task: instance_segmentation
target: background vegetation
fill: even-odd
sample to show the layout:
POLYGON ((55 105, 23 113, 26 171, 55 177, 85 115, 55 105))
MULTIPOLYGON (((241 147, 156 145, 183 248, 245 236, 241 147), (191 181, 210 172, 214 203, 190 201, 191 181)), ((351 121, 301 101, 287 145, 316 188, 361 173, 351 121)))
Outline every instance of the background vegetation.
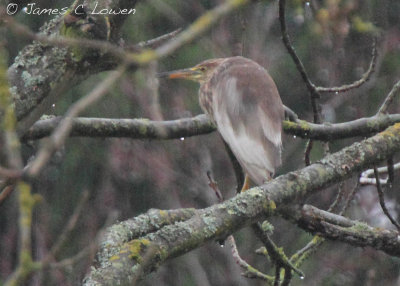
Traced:
MULTIPOLYGON (((70 138, 34 183, 34 191, 43 198, 34 211, 33 230, 33 247, 35 260, 45 256, 73 213, 84 191, 90 194, 75 228, 56 259, 61 260, 75 255, 93 242, 100 229, 116 221, 133 217, 152 208, 169 209, 185 207, 203 208, 218 202, 209 186, 206 172, 210 170, 225 198, 234 197, 236 185, 234 173, 220 136, 215 132, 211 134, 173 140, 154 140, 70 138)), ((316 0, 309 2, 295 0, 287 2, 287 22, 292 41, 312 80, 320 86, 336 86, 355 81, 366 71, 370 63, 373 37, 377 36, 378 58, 374 73, 369 81, 361 87, 344 93, 323 95, 320 102, 324 122, 342 122, 373 115, 400 75, 400 2, 396 0, 316 0)), ((119 84, 114 86, 109 95, 82 114, 89 117, 175 119, 202 113, 198 104, 197 84, 183 81, 155 80, 154 71, 165 71, 192 66, 205 59, 241 55, 252 59, 268 69, 275 81, 284 103, 298 114, 301 119, 312 121, 312 115, 306 87, 282 43, 276 1, 257 1, 223 19, 203 36, 156 63, 132 73, 125 74, 119 84)), ((400 260, 369 248, 356 248, 339 242, 327 241, 301 268, 306 274, 305 280, 294 277, 293 285, 398 285, 400 260)), ((199 249, 173 260, 148 277, 141 285, 263 285, 259 281, 242 278, 228 247, 222 247, 215 241, 199 249)), ((136 4, 136 13, 128 18, 124 26, 122 36, 126 44, 138 43, 187 26, 205 12, 223 1, 217 0, 202 1, 148 0, 136 4)), ((0 206, 0 285, 12 272, 16 264, 16 251, 18 243, 16 196, 13 195, 0 206)), ((381 211, 374 185, 360 188, 347 214, 353 219, 365 221, 374 226, 391 228, 390 222, 381 211)), ((75 264, 34 274, 25 285, 78 285, 91 265, 94 253, 90 253, 75 264)), ((312 236, 277 217, 271 221, 274 226, 273 240, 289 254, 304 246, 312 236)), ((277 175, 303 167, 305 140, 285 135, 284 141, 283 163, 277 175)), ((105 73, 91 75, 87 80, 71 88, 53 108, 51 115, 63 115, 70 105, 104 79, 105 73)), ((254 255, 254 249, 262 245, 247 228, 235 234, 240 253, 245 260, 261 269, 266 269, 264 258, 254 255)), ((31 41, 9 30, 5 44, 11 64, 21 49, 31 41)), ((35 31, 52 17, 28 15, 21 12, 13 18, 35 31)), ((336 195, 337 186, 330 191, 314 196, 307 201, 323 209, 328 207, 336 195)), ((387 204, 394 217, 399 213, 397 184, 387 198, 387 204)), ((333 141, 330 145, 332 153, 360 138, 333 141)), ((36 3, 43 7, 62 7, 67 5, 66 1, 42 0, 36 3)), ((29 142, 23 146, 25 161, 29 159, 39 142, 29 142)), ((311 156, 312 162, 323 157, 323 144, 315 143, 311 156)), ((353 188, 357 177, 344 183, 346 190, 353 188)), ((398 99, 389 110, 394 113, 400 113, 398 99)))

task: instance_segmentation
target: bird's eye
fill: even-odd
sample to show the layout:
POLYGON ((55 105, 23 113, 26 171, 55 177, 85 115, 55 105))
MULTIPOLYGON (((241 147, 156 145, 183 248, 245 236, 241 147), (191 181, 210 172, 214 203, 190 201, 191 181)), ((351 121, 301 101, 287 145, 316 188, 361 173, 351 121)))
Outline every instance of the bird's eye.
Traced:
POLYGON ((204 72, 205 70, 206 72, 206 68, 204 67, 200 67, 200 71, 204 72))

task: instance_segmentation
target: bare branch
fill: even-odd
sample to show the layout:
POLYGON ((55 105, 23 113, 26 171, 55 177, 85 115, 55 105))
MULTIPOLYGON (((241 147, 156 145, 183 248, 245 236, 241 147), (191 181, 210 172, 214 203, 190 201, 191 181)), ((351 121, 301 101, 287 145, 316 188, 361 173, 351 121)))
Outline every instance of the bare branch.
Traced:
MULTIPOLYGON (((360 184, 369 184, 376 185, 377 183, 375 176, 374 169, 369 169, 361 173, 360 178, 359 180, 360 184), (374 178, 369 178, 370 176, 374 176, 374 178)), ((380 174, 388 173, 388 166, 383 166, 385 167, 381 167, 377 168, 377 172, 380 174)), ((386 185, 388 182, 388 178, 385 179, 379 178, 379 183, 382 185, 386 185)), ((400 162, 397 163, 392 166, 394 172, 394 170, 399 170, 400 168, 400 162)))
MULTIPOLYGON (((71 136, 88 137, 123 137, 139 139, 177 139, 183 137, 188 137, 210 133, 216 130, 215 126, 205 114, 193 117, 167 121, 153 121, 146 119, 116 119, 94 118, 72 118, 72 125, 71 136)), ((297 136, 303 138, 308 138, 317 140, 330 141, 340 139, 358 137, 367 137, 383 130, 391 125, 400 121, 400 114, 393 114, 384 116, 364 118, 359 119, 342 123, 330 124, 316 124, 301 120, 297 120, 296 122, 284 121, 283 126, 285 133, 297 136)), ((36 140, 50 135, 61 121, 60 116, 55 118, 45 119, 37 121, 22 138, 23 141, 30 140, 36 140)))
POLYGON ((287 30, 286 24, 285 13, 285 0, 279 0, 279 18, 281 30, 282 38, 284 44, 288 52, 292 58, 302 78, 305 83, 307 88, 310 93, 310 98, 314 119, 314 123, 320 123, 320 114, 317 104, 316 99, 321 97, 314 84, 311 81, 308 76, 303 64, 300 59, 297 55, 295 50, 291 43, 287 30))
POLYGON ((360 181, 357 181, 357 182, 351 191, 346 199, 346 200, 342 209, 338 214, 341 215, 343 215, 347 210, 356 193, 359 189, 360 185, 360 181))
POLYGON ((285 0, 279 0, 279 18, 281 30, 282 38, 284 44, 295 64, 312 97, 313 98, 320 98, 320 95, 314 84, 311 81, 308 76, 303 64, 300 59, 297 55, 295 50, 291 43, 290 38, 287 31, 285 16, 285 0))
POLYGON ((349 91, 349 90, 360 87, 362 85, 367 82, 374 71, 376 63, 377 57, 377 50, 376 45, 377 39, 375 38, 373 39, 372 52, 370 64, 368 70, 364 73, 360 79, 350 84, 346 84, 338 87, 316 87, 317 90, 322 93, 333 92, 337 93, 349 91))
POLYGON ((247 263, 246 261, 242 259, 238 251, 234 237, 231 235, 226 239, 229 244, 231 248, 232 255, 238 265, 243 269, 244 273, 242 273, 243 276, 249 278, 255 279, 259 279, 264 281, 267 282, 267 285, 272 285, 273 278, 263 273, 247 263))
POLYGON ((395 169, 394 162, 392 157, 389 157, 387 160, 388 177, 388 181, 390 185, 394 182, 394 178, 395 174, 394 173, 395 169))
POLYGON ((304 277, 304 273, 293 265, 284 253, 276 245, 265 231, 263 231, 262 226, 258 223, 252 225, 252 229, 265 246, 269 256, 276 266, 276 268, 281 268, 285 269, 285 272, 289 272, 293 271, 301 277, 304 277))
POLYGON ((383 230, 380 228, 374 228, 364 223, 358 221, 354 221, 344 217, 321 210, 309 205, 304 205, 301 209, 287 208, 279 212, 285 217, 292 221, 296 222, 297 225, 305 230, 336 241, 341 241, 352 245, 361 247, 370 246, 378 250, 382 250, 389 255, 394 256, 400 256, 400 244, 398 232, 393 230, 383 230))
POLYGON ((392 88, 391 90, 385 99, 385 100, 380 108, 377 113, 377 115, 386 113, 389 106, 393 100, 396 94, 400 89, 400 79, 392 88))
MULTIPOLYGON (((160 36, 156 38, 142 42, 141 42, 137 44, 132 47, 134 49, 138 49, 149 48, 154 49, 158 47, 166 41, 171 39, 175 37, 178 33, 180 33, 182 29, 180 28, 173 31, 171 32, 160 36)), ((127 47, 127 49, 130 49, 130 47, 127 47)))
MULTIPOLYGON (((92 137, 123 137, 139 139, 176 139, 210 133, 216 130, 215 126, 206 115, 199 115, 192 118, 185 118, 176 120, 164 121, 153 121, 146 119, 115 119, 93 118, 76 118, 72 119, 72 125, 71 136, 92 137)), ((56 116, 55 118, 40 120, 34 124, 30 130, 24 135, 23 140, 36 140, 50 135, 63 118, 56 116)))
POLYGON ((325 141, 330 141, 340 139, 356 137, 366 137, 383 130, 389 126, 400 121, 400 114, 394 114, 385 116, 362 118, 342 123, 331 124, 327 123, 321 124, 316 124, 301 120, 295 122, 283 121, 283 130, 288 134, 295 135, 302 138, 306 138, 325 141))
POLYGON ((304 156, 305 166, 309 166, 311 164, 310 155, 313 145, 313 140, 311 139, 307 141, 306 147, 304 152, 304 156))
POLYGON ((389 212, 386 206, 384 198, 384 192, 382 189, 379 178, 379 174, 377 169, 375 165, 374 166, 374 173, 376 181, 376 186, 379 198, 379 200, 382 210, 384 213, 395 227, 396 227, 399 232, 400 230, 400 225, 392 216, 389 212))
POLYGON ((335 199, 328 209, 328 212, 334 212, 338 211, 336 209, 338 206, 340 202, 343 198, 344 194, 344 182, 340 182, 338 188, 337 195, 335 199))
POLYGON ((312 254, 325 242, 324 238, 317 235, 313 237, 313 238, 307 245, 295 253, 290 259, 290 260, 296 267, 300 267, 303 262, 312 254))
POLYGON ((10 184, 12 185, 6 185, 2 190, 0 193, 0 207, 4 201, 8 198, 15 189, 15 184, 10 184))

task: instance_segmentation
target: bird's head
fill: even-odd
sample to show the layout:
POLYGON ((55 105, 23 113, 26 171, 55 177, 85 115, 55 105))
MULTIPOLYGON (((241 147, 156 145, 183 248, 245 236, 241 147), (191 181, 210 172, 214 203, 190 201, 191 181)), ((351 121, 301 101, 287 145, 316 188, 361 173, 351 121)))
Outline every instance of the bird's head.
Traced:
POLYGON ((211 76, 215 70, 225 59, 223 57, 218 59, 212 59, 204 61, 195 66, 191 68, 184 69, 161 73, 158 74, 158 77, 164 78, 175 79, 186 79, 191 80, 202 83, 210 79, 211 76))

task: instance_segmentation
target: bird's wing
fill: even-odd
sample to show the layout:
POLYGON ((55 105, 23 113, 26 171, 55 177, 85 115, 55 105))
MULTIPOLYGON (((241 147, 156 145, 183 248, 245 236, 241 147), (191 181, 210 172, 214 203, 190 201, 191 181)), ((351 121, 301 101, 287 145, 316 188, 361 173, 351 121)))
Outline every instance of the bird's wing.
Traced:
POLYGON ((213 91, 213 111, 214 119, 222 136, 231 148, 233 152, 244 169, 257 184, 261 184, 266 180, 274 173, 275 169, 280 163, 281 141, 281 129, 284 113, 282 103, 275 85, 265 69, 253 62, 249 64, 245 63, 240 65, 234 65, 219 72, 216 88, 213 91))

